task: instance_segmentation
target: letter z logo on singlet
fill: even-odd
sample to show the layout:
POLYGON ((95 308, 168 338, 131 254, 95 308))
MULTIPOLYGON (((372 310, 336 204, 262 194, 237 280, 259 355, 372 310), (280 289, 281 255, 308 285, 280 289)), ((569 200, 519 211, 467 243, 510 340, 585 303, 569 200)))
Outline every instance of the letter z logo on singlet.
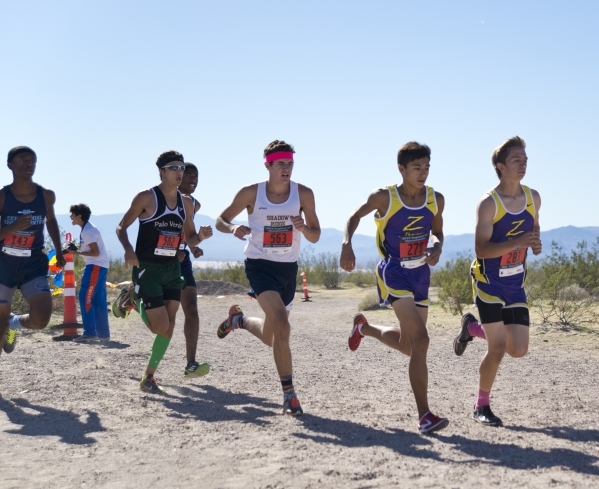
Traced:
POLYGON ((406 218, 412 221, 403 228, 403 231, 415 231, 424 228, 421 226, 415 227, 413 226, 425 217, 423 216, 409 216, 406 218))
POLYGON ((516 236, 522 233, 524 233, 525 232, 521 230, 516 232, 516 231, 525 221, 523 220, 519 220, 521 221, 514 221, 513 220, 512 225, 516 224, 515 225, 511 230, 506 233, 506 236, 516 236))

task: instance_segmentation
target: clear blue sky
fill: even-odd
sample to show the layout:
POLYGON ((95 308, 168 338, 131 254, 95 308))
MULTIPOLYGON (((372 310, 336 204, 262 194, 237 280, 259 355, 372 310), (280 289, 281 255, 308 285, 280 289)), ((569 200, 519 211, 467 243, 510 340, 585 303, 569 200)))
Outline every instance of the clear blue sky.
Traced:
MULTIPOLYGON (((515 1, 249 1, 0 1, 0 150, 4 156, 13 145, 29 145, 39 154, 35 180, 57 192, 57 213, 68 213, 69 204, 87 202, 95 214, 124 213, 135 193, 158 183, 155 159, 163 150, 176 149, 201 168, 198 195, 203 213, 215 218, 242 185, 267 178, 261 162, 264 145, 276 138, 293 143, 297 151, 294 179, 314 189, 321 226, 342 229, 350 212, 375 188, 399 181, 395 154, 402 143, 413 139, 432 146, 431 185, 446 196, 445 234, 473 233, 476 202, 497 181, 489 160, 493 147, 517 133, 528 143, 529 167, 525 182, 542 194, 541 226, 546 229, 569 225, 598 225, 595 190, 599 176, 596 142, 599 134, 599 28, 599 2, 515 1)), ((362 222, 358 233, 375 234, 371 218, 362 222)), ((1 165, 0 185, 11 183, 11 173, 1 165)))

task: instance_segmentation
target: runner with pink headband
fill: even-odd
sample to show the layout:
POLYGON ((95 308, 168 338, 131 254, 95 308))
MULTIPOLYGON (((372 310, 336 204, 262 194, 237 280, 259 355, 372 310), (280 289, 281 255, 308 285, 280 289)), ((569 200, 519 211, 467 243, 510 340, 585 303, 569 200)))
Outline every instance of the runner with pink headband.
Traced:
POLYGON ((316 214, 314 196, 312 190, 291 180, 294 149, 290 144, 277 140, 269 144, 264 151, 265 166, 269 174, 268 180, 243 187, 235 196, 232 203, 217 217, 216 228, 221 232, 234 234, 236 238, 246 241, 245 254, 245 271, 252 289, 249 294, 256 298, 265 315, 264 319, 256 317, 246 317, 238 305, 231 305, 227 319, 218 326, 217 335, 221 339, 237 329, 245 329, 272 349, 283 392, 283 415, 300 416, 303 412, 292 381, 292 359, 289 342, 291 327, 288 319, 292 308, 295 292, 301 239, 302 235, 313 244, 320 239, 320 225, 316 214), (248 216, 248 225, 234 225, 233 220, 246 209, 248 216))

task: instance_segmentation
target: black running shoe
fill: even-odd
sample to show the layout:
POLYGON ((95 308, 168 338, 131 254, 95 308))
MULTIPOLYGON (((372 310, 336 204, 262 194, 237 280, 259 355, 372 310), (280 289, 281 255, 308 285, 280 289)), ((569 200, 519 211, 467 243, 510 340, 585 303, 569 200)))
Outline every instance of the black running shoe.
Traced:
POLYGON ((461 356, 464 352, 469 342, 473 341, 473 337, 468 332, 468 325, 472 322, 476 322, 477 320, 475 316, 471 313, 467 313, 462 316, 460 333, 455 337, 453 344, 454 352, 457 356, 461 356))
POLYGON ((490 406, 482 406, 474 409, 472 416, 474 420, 484 425, 489 426, 503 426, 502 420, 499 417, 495 416, 491 410, 490 406))

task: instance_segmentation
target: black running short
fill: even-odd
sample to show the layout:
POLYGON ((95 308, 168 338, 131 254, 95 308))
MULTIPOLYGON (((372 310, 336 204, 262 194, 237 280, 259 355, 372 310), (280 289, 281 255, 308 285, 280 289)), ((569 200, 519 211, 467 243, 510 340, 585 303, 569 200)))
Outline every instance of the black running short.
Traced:
POLYGON ((483 301, 478 297, 476 297, 476 301, 481 323, 484 324, 499 322, 503 321, 504 324, 516 324, 526 326, 530 326, 529 311, 527 307, 521 306, 506 307, 499 303, 488 303, 483 301))
POLYGON ((245 269, 246 275, 255 294, 258 296, 263 292, 271 290, 279 293, 287 310, 291 309, 295 293, 298 268, 297 262, 288 263, 284 263, 261 259, 253 259, 247 258, 245 261, 245 269))

